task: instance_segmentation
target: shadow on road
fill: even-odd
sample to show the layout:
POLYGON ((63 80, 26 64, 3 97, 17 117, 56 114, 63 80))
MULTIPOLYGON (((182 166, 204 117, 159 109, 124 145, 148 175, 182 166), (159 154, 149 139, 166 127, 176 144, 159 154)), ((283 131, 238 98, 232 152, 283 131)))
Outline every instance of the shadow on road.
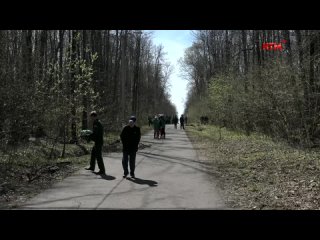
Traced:
POLYGON ((176 157, 165 155, 160 154, 144 153, 141 152, 138 154, 147 157, 151 157, 151 158, 172 163, 174 163, 189 167, 198 171, 206 173, 212 176, 214 176, 216 175, 212 172, 204 169, 200 169, 200 168, 193 166, 187 164, 190 163, 197 163, 206 166, 211 166, 212 164, 204 162, 201 162, 186 158, 176 157), (184 163, 185 162, 187 163, 184 163))
POLYGON ((137 178, 127 178, 127 180, 131 181, 138 184, 142 184, 143 186, 143 184, 148 185, 151 187, 155 187, 159 185, 158 184, 157 182, 152 180, 148 180, 137 178))
POLYGON ((104 174, 103 176, 103 174, 99 174, 95 172, 93 172, 97 175, 100 175, 102 179, 108 180, 112 180, 117 179, 113 176, 104 174))

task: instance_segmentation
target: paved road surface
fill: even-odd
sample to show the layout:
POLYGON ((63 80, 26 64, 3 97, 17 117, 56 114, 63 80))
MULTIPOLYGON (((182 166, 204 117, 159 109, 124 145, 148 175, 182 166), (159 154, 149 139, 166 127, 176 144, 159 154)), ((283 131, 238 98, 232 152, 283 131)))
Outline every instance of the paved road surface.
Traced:
MULTIPOLYGON (((20 209, 225 209, 224 204, 218 194, 211 176, 198 161, 196 153, 184 130, 174 129, 172 125, 166 125, 166 140, 160 140, 153 139, 153 130, 143 136, 141 142, 148 146, 138 151, 136 161, 136 179, 129 178, 125 179, 122 177, 123 173, 121 161, 122 153, 111 153, 104 156, 104 161, 106 169, 106 176, 100 176, 84 169, 77 172, 73 175, 56 184, 50 189, 44 191, 20 207, 20 209)), ((95 170, 98 171, 97 165, 95 170)))

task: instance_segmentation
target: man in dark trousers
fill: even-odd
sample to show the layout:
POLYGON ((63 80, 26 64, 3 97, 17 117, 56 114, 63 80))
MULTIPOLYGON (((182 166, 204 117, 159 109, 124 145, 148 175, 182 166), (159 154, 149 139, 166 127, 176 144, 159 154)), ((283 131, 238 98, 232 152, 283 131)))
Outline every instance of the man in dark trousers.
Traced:
POLYGON ((93 133, 88 137, 88 141, 93 140, 95 143, 93 147, 91 152, 91 156, 90 167, 85 169, 88 170, 94 171, 96 159, 97 159, 97 163, 99 168, 99 172, 96 174, 100 174, 104 175, 105 173, 105 169, 102 156, 103 136, 103 127, 99 119, 98 119, 96 111, 91 111, 90 116, 93 122, 93 133))
POLYGON ((130 176, 135 179, 135 166, 136 152, 138 151, 138 147, 141 137, 141 135, 140 128, 135 125, 136 121, 136 117, 132 116, 131 115, 128 125, 124 127, 120 135, 121 140, 123 145, 123 155, 122 164, 124 172, 124 173, 123 177, 126 178, 129 173, 128 168, 128 160, 130 163, 130 176))
POLYGON ((177 129, 178 117, 176 114, 173 118, 173 120, 174 128, 177 129))
POLYGON ((180 118, 180 129, 183 129, 181 128, 185 129, 184 126, 184 115, 182 114, 180 118))

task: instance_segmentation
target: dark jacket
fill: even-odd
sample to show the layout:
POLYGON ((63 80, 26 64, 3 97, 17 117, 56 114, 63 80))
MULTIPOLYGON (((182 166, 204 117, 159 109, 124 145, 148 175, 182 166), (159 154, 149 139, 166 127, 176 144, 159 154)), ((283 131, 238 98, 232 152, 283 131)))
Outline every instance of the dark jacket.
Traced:
POLYGON ((93 133, 89 136, 89 140, 93 140, 94 141, 96 145, 103 145, 103 127, 100 121, 101 120, 96 119, 93 123, 93 133))
POLYGON ((173 119, 173 123, 176 124, 178 123, 178 117, 176 115, 173 119))
POLYGON ((165 119, 162 117, 161 116, 159 123, 160 121, 160 129, 165 128, 165 119))
POLYGON ((133 151, 137 152, 139 143, 141 138, 141 135, 140 128, 136 126, 133 126, 132 128, 128 125, 124 127, 120 135, 121 140, 123 145, 123 151, 127 151, 131 152, 133 151))

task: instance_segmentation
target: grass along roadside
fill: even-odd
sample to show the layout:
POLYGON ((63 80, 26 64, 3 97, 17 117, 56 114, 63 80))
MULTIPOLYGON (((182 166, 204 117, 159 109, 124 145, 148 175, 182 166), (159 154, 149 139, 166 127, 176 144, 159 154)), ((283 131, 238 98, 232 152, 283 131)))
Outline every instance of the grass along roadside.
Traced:
POLYGON ((198 150, 198 154, 202 160, 210 161, 210 166, 209 170, 213 172, 220 188, 222 191, 227 205, 231 207, 243 209, 320 209, 320 179, 319 175, 320 165, 320 150, 298 149, 294 148, 283 142, 275 142, 271 139, 263 135, 255 134, 248 136, 244 134, 209 125, 199 125, 197 126, 188 126, 186 129, 187 133, 193 144, 198 150))
MULTIPOLYGON (((6 152, 0 152, 0 209, 7 209, 14 208, 40 192, 48 188, 53 184, 64 179, 80 169, 88 165, 90 157, 91 149, 94 143, 81 140, 79 145, 71 144, 66 144, 65 155, 64 159, 60 157, 63 150, 63 144, 59 143, 54 144, 43 139, 36 142, 29 143, 6 152)), ((110 152, 122 151, 122 145, 120 141, 120 132, 108 132, 104 137, 104 141, 103 154, 110 152)), ((141 129, 142 135, 149 130, 148 126, 142 126, 141 129)))
POLYGON ((84 149, 89 150, 91 144, 82 145, 82 148, 74 144, 67 144, 65 151, 65 158, 60 158, 63 147, 63 144, 58 144, 52 149, 51 145, 44 143, 30 143, 23 146, 21 146, 12 151, 4 153, 0 153, 0 209, 7 209, 14 208, 16 207, 41 191, 49 187, 54 183, 61 180, 70 175, 81 167, 86 165, 88 161, 88 156, 84 151, 84 149))
MULTIPOLYGON (((94 143, 92 142, 80 141, 80 145, 72 144, 66 144, 65 157, 61 158, 63 147, 63 143, 54 143, 44 139, 34 142, 30 142, 5 152, 0 152, 0 209, 7 209, 14 208, 45 189, 49 188, 53 184, 64 179, 83 167, 87 166, 89 162, 91 149, 94 143)), ((109 133, 105 138, 105 146, 104 150, 112 151, 112 144, 117 137, 117 133, 109 133)))

